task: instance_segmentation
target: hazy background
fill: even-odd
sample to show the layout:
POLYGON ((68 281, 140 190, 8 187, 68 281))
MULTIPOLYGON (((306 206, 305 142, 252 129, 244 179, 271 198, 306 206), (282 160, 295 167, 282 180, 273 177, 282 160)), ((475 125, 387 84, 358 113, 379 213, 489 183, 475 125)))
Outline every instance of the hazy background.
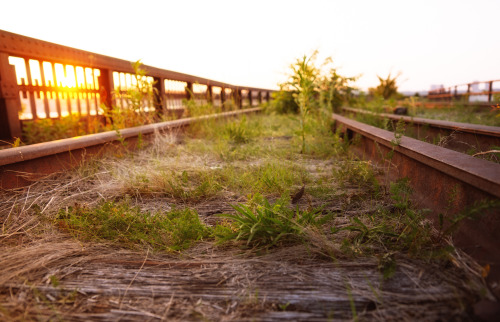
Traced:
POLYGON ((150 0, 122 1, 62 1, 48 0, 42 1, 0 0, 0 29, 76 48, 133 61, 141 59, 145 64, 217 80, 233 84, 276 89, 277 83, 285 81, 287 68, 296 58, 319 49, 321 61, 330 55, 341 74, 346 76, 363 75, 356 84, 365 90, 378 84, 376 75, 385 76, 402 72, 399 82, 401 91, 428 90, 433 83, 448 86, 470 82, 500 79, 500 0, 452 1, 445 0, 421 1, 290 1, 267 0, 263 1, 157 1, 150 0))

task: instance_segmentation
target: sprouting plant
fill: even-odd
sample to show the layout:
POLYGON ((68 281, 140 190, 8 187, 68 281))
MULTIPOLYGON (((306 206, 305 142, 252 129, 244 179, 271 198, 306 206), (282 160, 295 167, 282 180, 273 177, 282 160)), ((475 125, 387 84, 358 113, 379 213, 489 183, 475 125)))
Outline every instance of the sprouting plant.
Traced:
POLYGON ((128 87, 125 91, 114 91, 114 98, 121 103, 110 108, 105 108, 105 115, 114 130, 152 123, 154 120, 155 113, 153 113, 155 102, 158 96, 157 90, 154 86, 153 78, 146 75, 146 71, 141 67, 142 63, 139 60, 132 64, 134 71, 132 75, 132 86, 128 87))
POLYGON ((302 146, 301 153, 304 153, 306 144, 305 136, 306 128, 306 118, 310 110, 316 87, 316 81, 319 75, 319 71, 314 64, 318 53, 316 50, 309 58, 305 55, 290 66, 292 70, 292 74, 288 83, 293 88, 296 90, 295 97, 294 97, 299 107, 301 126, 300 132, 302 139, 302 146))
POLYGON ((442 231, 442 235, 449 235, 455 232, 463 221, 467 219, 473 220, 478 218, 485 214, 493 209, 496 209, 500 207, 500 200, 495 200, 486 199, 477 201, 473 204, 457 214, 453 216, 449 219, 449 225, 442 231))
POLYGON ((394 133, 394 137, 395 137, 392 141, 391 139, 391 144, 393 147, 398 146, 401 144, 401 140, 404 134, 405 130, 405 123, 403 119, 401 119, 396 123, 396 127, 394 133))
POLYGON ((328 110, 337 113, 339 113, 343 104, 347 102, 352 102, 353 97, 353 93, 356 89, 350 84, 356 81, 357 77, 345 77, 339 74, 335 68, 331 68, 327 74, 322 76, 319 81, 319 98, 320 104, 328 110))
POLYGON ((250 139, 248 134, 249 130, 248 129, 246 116, 242 116, 239 121, 236 121, 227 123, 226 127, 226 131, 229 137, 230 141, 231 141, 236 144, 240 144, 249 142, 250 139))
POLYGON ((278 242, 303 240, 304 228, 308 226, 319 226, 331 218, 328 216, 320 217, 321 213, 319 209, 303 211, 298 210, 293 210, 287 207, 290 200, 289 196, 284 196, 272 205, 265 197, 257 196, 247 205, 242 204, 234 205, 235 214, 222 214, 220 217, 231 220, 234 225, 232 229, 220 230, 223 234, 217 237, 223 241, 232 240, 241 240, 246 241, 246 245, 260 247, 270 247, 276 245, 278 242))
POLYGON ((353 239, 353 242, 358 246, 366 242, 379 238, 389 237, 389 238, 398 236, 391 227, 389 227, 383 223, 377 223, 374 217, 373 216, 369 217, 372 225, 369 226, 364 223, 357 217, 351 218, 351 224, 339 230, 346 230, 358 233, 353 239))
POLYGON ((10 142, 11 141, 6 141, 0 140, 0 142, 5 144, 8 145, 13 148, 21 146, 23 143, 19 137, 16 137, 15 136, 14 141, 10 142))

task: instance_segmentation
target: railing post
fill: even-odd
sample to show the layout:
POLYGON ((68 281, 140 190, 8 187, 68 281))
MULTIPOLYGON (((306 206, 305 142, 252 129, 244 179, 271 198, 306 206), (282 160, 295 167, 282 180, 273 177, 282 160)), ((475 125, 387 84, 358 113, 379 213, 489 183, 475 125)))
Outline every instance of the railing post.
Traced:
POLYGON ((166 111, 166 105, 165 82, 163 78, 159 77, 153 77, 154 81, 153 86, 154 90, 153 94, 154 96, 154 100, 155 112, 157 116, 163 115, 166 111))
POLYGON ((469 84, 471 83, 467 84, 467 90, 466 99, 468 103, 470 100, 470 94, 471 84, 469 84))
POLYGON ((212 105, 213 105, 213 89, 211 85, 207 85, 207 103, 208 103, 212 105))
POLYGON ((224 110, 224 103, 226 100, 226 98, 225 87, 221 87, 221 90, 220 97, 222 110, 224 110))
POLYGON ((10 65, 8 60, 9 55, 5 53, 0 53, 0 138, 2 139, 9 140, 21 137, 21 124, 19 118, 19 113, 22 109, 19 94, 19 90, 14 66, 10 65))
POLYGON ((236 96, 235 98, 237 107, 240 109, 242 108, 242 100, 243 102, 242 95, 242 90, 240 89, 236 89, 235 92, 235 96, 236 96))
POLYGON ((266 93, 266 102, 270 102, 270 93, 268 90, 266 93))
POLYGON ((99 88, 100 102, 104 105, 108 112, 112 110, 114 103, 113 95, 114 87, 113 74, 112 70, 106 69, 100 69, 100 75, 98 79, 99 88))
POLYGON ((249 102, 249 107, 252 107, 253 106, 253 102, 252 91, 250 90, 248 90, 248 95, 247 93, 249 102))
POLYGON ((492 99, 493 85, 493 81, 490 81, 489 84, 488 100, 489 103, 491 103, 492 99))
POLYGON ((258 91, 258 100, 260 106, 262 103, 262 92, 260 91, 258 91))
POLYGON ((194 99, 193 87, 193 83, 191 82, 187 82, 186 89, 186 99, 189 100, 194 99))

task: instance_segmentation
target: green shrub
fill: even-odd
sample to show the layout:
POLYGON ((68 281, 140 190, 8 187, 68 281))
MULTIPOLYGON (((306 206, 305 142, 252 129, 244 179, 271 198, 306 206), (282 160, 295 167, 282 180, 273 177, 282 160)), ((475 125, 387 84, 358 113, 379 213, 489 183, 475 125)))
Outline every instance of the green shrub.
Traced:
POLYGON ((280 114, 284 114, 288 113, 299 114, 299 107, 297 103, 294 98, 295 92, 286 90, 282 88, 279 91, 272 93, 272 100, 269 105, 268 110, 280 114))

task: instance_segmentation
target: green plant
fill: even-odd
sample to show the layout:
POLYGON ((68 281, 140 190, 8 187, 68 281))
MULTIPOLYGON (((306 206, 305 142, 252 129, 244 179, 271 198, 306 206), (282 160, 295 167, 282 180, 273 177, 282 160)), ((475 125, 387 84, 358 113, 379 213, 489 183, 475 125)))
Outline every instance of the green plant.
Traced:
POLYGON ((300 115, 300 122, 301 128, 300 132, 302 139, 302 144, 301 153, 305 153, 306 142, 305 137, 306 118, 309 113, 313 100, 316 87, 316 81, 319 75, 319 71, 314 64, 318 53, 316 50, 310 57, 304 56, 291 65, 292 74, 288 83, 291 87, 295 89, 294 97, 299 107, 300 115))
POLYGON ((398 73, 395 77, 391 78, 391 74, 389 73, 386 79, 383 78, 379 76, 377 76, 379 80, 380 84, 375 88, 370 88, 369 91, 370 95, 383 97, 383 99, 387 100, 395 96, 396 96, 398 87, 396 82, 398 77, 402 74, 398 73))
POLYGON ((424 211, 414 210, 410 203, 411 190, 408 179, 401 179, 390 185, 391 197, 394 201, 394 209, 390 211, 383 208, 379 209, 375 212, 351 218, 350 224, 341 228, 332 228, 332 234, 348 230, 351 234, 343 241, 342 248, 346 253, 355 254, 375 253, 379 258, 379 267, 386 277, 390 277, 396 267, 392 253, 397 251, 401 251, 420 256, 434 252, 438 246, 433 242, 431 224, 424 219, 424 211))
POLYGON ((369 188, 371 191, 371 188, 378 190, 378 183, 375 176, 372 166, 370 162, 350 160, 343 161, 341 166, 333 170, 333 175, 337 178, 340 183, 340 187, 344 187, 348 184, 352 185, 356 185, 361 188, 369 188))
POLYGON ((322 76, 319 81, 319 100, 321 105, 329 111, 337 113, 341 112, 341 108, 344 103, 353 103, 354 101, 353 93, 356 89, 350 84, 356 81, 357 77, 345 77, 339 74, 335 68, 331 68, 327 75, 322 76))
POLYGON ((444 216, 440 213, 440 217, 441 235, 444 236, 451 235, 457 230, 464 220, 476 220, 490 211, 500 208, 500 200, 496 200, 484 199, 475 202, 470 206, 455 215, 444 218, 444 216), (444 222, 445 218, 448 222, 446 225, 444 222))
POLYGON ((280 114, 292 113, 295 114, 299 113, 300 109, 294 97, 297 93, 295 91, 285 90, 284 85, 280 85, 280 90, 272 93, 272 100, 268 106, 268 111, 273 112, 280 114))
POLYGON ((226 131, 231 141, 236 144, 240 144, 249 142, 250 138, 249 137, 249 131, 247 125, 247 121, 246 116, 242 116, 238 121, 235 121, 227 123, 226 127, 226 131))
POLYGON ((130 207, 127 203, 102 202, 97 208, 71 207, 59 211, 56 218, 57 225, 63 230, 68 232, 77 239, 101 241, 108 241, 133 248, 142 247, 150 247, 157 250, 167 250, 172 251, 185 249, 209 234, 207 227, 201 223, 196 212, 187 208, 182 210, 173 210, 163 213, 142 213, 139 208, 130 207))
POLYGON ((240 204, 233 206, 237 214, 222 214, 220 217, 232 220, 232 228, 218 230, 223 233, 217 237, 223 241, 232 240, 241 240, 246 241, 246 245, 257 247, 270 247, 275 245, 279 242, 292 242, 304 239, 304 228, 308 226, 319 226, 329 219, 329 217, 320 217, 320 213, 319 209, 308 211, 292 210, 287 207, 290 200, 288 196, 281 198, 273 204, 270 204, 268 200, 257 194, 249 203, 249 205, 240 204))
POLYGON ((403 119, 401 119, 396 123, 396 127, 394 130, 394 138, 395 139, 391 140, 391 144, 393 147, 393 148, 400 145, 401 143, 402 137, 404 136, 405 132, 405 123, 403 119))
POLYGON ((86 135, 84 134, 96 133, 107 129, 103 122, 97 117, 80 117, 76 115, 71 115, 58 119, 51 119, 49 118, 23 122, 23 128, 22 141, 26 144, 31 144, 50 141, 72 137, 86 135))
POLYGON ((105 108, 106 114, 114 130, 152 123, 156 114, 151 112, 155 104, 155 97, 157 97, 157 91, 154 86, 154 82, 151 77, 146 76, 146 71, 141 67, 142 63, 139 60, 131 64, 134 71, 132 75, 132 86, 128 87, 125 92, 118 90, 113 93, 116 101, 120 101, 121 105, 114 105, 111 109, 105 108))

